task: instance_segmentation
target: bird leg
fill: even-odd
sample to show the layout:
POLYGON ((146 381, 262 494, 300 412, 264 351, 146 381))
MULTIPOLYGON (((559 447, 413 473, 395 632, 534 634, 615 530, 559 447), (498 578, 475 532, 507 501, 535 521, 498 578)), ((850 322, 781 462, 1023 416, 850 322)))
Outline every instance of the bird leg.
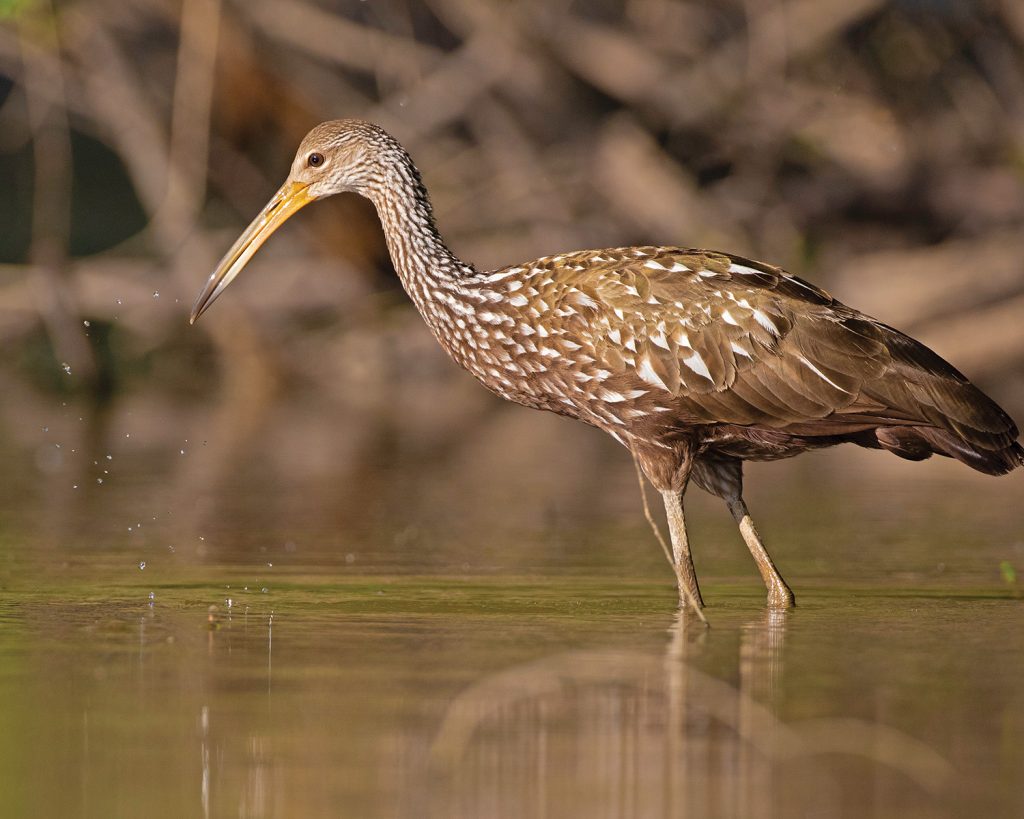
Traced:
POLYGON ((688 606, 707 627, 708 621, 701 609, 703 605, 698 592, 696 597, 691 594, 687 585, 680 580, 677 564, 672 551, 666 542, 658 525, 654 519, 649 507, 643 470, 634 452, 634 463, 639 485, 644 515, 652 530, 670 566, 677 577, 677 583, 679 591, 679 601, 681 610, 688 606))
POLYGON ((703 489, 725 500, 745 542, 755 561, 768 591, 768 605, 773 608, 785 609, 795 605, 794 595, 779 573, 758 534, 742 496, 743 483, 742 476, 742 460, 725 457, 703 457, 695 460, 691 475, 695 483, 703 489))
POLYGON ((731 513, 738 525, 742 536, 759 570, 768 591, 768 603, 770 607, 781 609, 792 608, 795 604, 795 597, 777 569, 757 532, 746 505, 741 496, 737 495, 725 498, 731 513))
POLYGON ((674 568, 676 573, 681 605, 685 600, 690 599, 700 606, 704 606, 692 560, 685 525, 683 506, 683 492, 668 489, 661 491, 665 507, 671 538, 674 568))

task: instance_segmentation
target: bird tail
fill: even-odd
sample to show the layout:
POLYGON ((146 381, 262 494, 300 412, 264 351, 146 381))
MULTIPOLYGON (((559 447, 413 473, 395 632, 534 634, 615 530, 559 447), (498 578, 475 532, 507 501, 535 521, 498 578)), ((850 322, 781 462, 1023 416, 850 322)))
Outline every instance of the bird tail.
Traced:
POLYGON ((1024 466, 1024 450, 1019 443, 1015 442, 1001 449, 987 449, 969 442, 946 430, 933 428, 914 428, 922 439, 929 444, 932 451, 938 454, 953 458, 978 471, 992 475, 1001 475, 1009 473, 1018 467, 1024 466))
POLYGON ((919 461, 933 453, 953 458, 983 473, 1000 476, 1024 465, 1024 450, 1018 440, 1018 428, 1008 414, 951 365, 924 345, 885 325, 885 342, 892 356, 893 368, 870 388, 871 397, 881 400, 887 407, 900 409, 908 416, 900 425, 880 426, 876 431, 878 445, 906 458, 919 461))

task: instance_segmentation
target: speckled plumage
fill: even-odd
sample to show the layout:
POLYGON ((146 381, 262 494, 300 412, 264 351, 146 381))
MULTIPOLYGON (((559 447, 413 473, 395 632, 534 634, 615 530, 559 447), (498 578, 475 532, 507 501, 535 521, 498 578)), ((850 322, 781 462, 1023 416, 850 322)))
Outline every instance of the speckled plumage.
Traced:
MULTIPOLYGON (((792 596, 765 552, 742 501, 741 461, 777 459, 844 442, 885 449, 915 461, 939 453, 991 474, 1003 474, 1024 463, 1016 426, 1004 411, 931 350, 895 330, 840 303, 820 289, 772 266, 723 253, 670 247, 630 247, 560 254, 490 272, 479 272, 453 255, 437 233, 426 191, 408 154, 391 136, 369 123, 346 120, 321 124, 302 141, 287 184, 259 218, 270 219, 283 202, 293 211, 309 200, 348 190, 367 196, 377 207, 394 264, 407 292, 444 349, 491 390, 510 401, 576 418, 606 431, 633 452, 649 478, 666 497, 678 565, 689 562, 680 502, 677 511, 669 496, 681 497, 690 478, 727 501, 778 605, 792 604, 792 596), (322 156, 323 166, 311 168, 313 153, 322 156), (304 197, 297 206, 288 196, 304 197)), ((196 305, 193 319, 207 307, 277 224, 258 226, 259 217, 217 268, 196 305)), ((680 585, 700 600, 692 566, 677 566, 680 585)))
POLYGON ((850 435, 855 443, 880 446, 912 458, 926 454, 925 447, 995 474, 1017 465, 1014 423, 958 372, 920 344, 832 299, 827 293, 776 268, 727 254, 667 247, 636 247, 563 254, 490 273, 468 273, 444 296, 435 295, 428 322, 451 355, 499 395, 525 405, 574 417, 604 429, 629 447, 637 441, 667 449, 680 440, 692 441, 699 452, 748 459, 777 459, 850 435))

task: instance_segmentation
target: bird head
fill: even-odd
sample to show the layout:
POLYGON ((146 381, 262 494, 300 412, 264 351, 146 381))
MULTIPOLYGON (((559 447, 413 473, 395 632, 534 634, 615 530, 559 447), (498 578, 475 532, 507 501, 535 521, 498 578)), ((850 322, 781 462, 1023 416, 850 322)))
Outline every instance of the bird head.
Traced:
POLYGON ((400 145, 380 127, 362 121, 349 119, 325 122, 313 128, 302 141, 294 158, 287 180, 226 253, 208 279, 191 312, 190 323, 194 323, 241 271, 255 253, 276 229, 310 202, 343 192, 355 192, 372 198, 375 191, 380 189, 387 174, 389 157, 396 152, 405 153, 400 145))

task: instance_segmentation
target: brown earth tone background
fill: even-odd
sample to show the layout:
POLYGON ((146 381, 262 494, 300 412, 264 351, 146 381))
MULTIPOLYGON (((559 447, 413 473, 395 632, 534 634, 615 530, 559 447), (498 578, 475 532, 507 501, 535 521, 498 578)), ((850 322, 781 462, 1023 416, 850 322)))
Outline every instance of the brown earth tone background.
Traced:
MULTIPOLYGON (((190 329, 186 309, 219 256, 282 180, 302 134, 320 120, 353 115, 382 123, 410 148, 432 193, 441 229, 459 255, 485 268, 570 249, 648 242, 713 247, 777 263, 930 344, 1020 418, 1024 411, 1024 6, 1016 2, 826 0, 695 2, 344 2, 183 0, 2 0, 0 44, 0 450, 8 463, 2 491, 11 510, 30 498, 62 521, 74 506, 113 503, 116 479, 97 489, 92 472, 113 449, 161 476, 155 486, 125 477, 116 503, 171 506, 190 528, 211 524, 228 501, 217 487, 290 486, 307 514, 356 528, 376 509, 383 525, 432 519, 451 537, 510 516, 530 527, 550 526, 559 513, 634 521, 638 514, 630 464, 617 446, 585 427, 499 403, 444 357, 400 291, 370 204, 350 195, 316 205, 280 233, 204 320, 190 329)), ((888 456, 849 454, 769 467, 810 482, 845 480, 850 471, 984 482, 949 464, 909 467, 888 456)), ((237 512, 270 520, 295 514, 262 500, 237 512)))

